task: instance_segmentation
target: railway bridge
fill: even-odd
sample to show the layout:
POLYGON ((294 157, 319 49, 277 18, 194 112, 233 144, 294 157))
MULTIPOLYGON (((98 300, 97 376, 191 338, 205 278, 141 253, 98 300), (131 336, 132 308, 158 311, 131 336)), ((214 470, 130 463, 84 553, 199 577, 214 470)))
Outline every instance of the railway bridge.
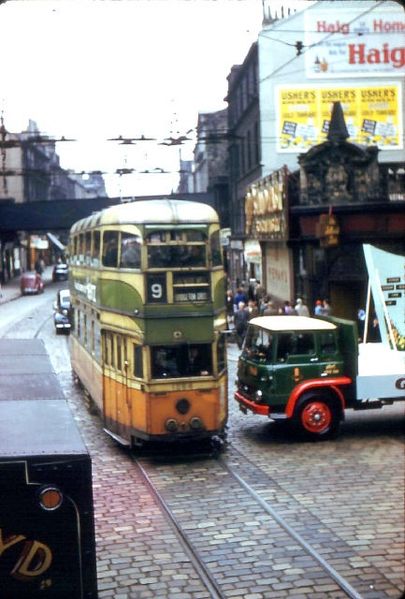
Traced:
MULTIPOLYGON (((14 275, 19 273, 20 269, 31 268, 33 263, 33 255, 29 248, 32 235, 46 235, 55 248, 57 252, 63 251, 64 245, 59 240, 66 242, 69 231, 73 223, 109 206, 123 202, 162 198, 162 195, 154 195, 130 197, 97 197, 85 199, 69 199, 16 203, 12 200, 0 200, 0 281, 6 281, 14 275)), ((185 199, 206 203, 217 209, 214 193, 202 193, 170 194, 170 198, 185 199)))

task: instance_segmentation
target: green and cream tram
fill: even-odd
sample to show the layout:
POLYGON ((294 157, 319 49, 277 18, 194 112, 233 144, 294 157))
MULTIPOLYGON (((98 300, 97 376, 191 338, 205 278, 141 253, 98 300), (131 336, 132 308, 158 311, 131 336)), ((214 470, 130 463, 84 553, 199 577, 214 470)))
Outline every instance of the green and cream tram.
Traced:
POLYGON ((225 336, 221 333, 226 329, 225 300, 225 275, 222 265, 219 222, 216 212, 208 205, 189 201, 163 198, 122 204, 110 207, 73 224, 70 236, 70 282, 74 320, 71 337, 71 356, 73 370, 90 395, 103 418, 105 430, 121 443, 134 446, 147 441, 211 438, 215 436, 224 437, 227 418, 227 373, 225 336))

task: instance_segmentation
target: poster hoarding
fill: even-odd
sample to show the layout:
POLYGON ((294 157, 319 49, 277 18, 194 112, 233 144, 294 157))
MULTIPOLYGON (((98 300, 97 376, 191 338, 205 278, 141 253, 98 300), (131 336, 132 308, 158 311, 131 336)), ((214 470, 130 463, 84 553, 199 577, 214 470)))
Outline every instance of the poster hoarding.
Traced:
POLYGON ((403 148, 402 95, 401 84, 394 82, 382 85, 348 86, 295 85, 277 86, 276 91, 278 152, 304 152, 313 146, 326 141, 329 127, 333 103, 338 101, 341 103, 349 136, 348 142, 364 145, 376 145, 382 150, 399 150, 403 148))

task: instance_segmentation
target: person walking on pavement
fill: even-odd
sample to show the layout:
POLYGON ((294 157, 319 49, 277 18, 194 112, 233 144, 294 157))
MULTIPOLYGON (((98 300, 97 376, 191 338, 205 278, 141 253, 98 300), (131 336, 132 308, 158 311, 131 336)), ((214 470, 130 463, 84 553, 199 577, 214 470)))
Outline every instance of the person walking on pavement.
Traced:
POLYGON ((316 300, 314 311, 314 315, 317 316, 322 315, 322 308, 323 310, 322 302, 319 298, 318 300, 316 300))
POLYGON ((322 315, 327 316, 331 315, 332 309, 330 304, 328 300, 326 299, 324 299, 322 305, 322 315))
POLYGON ((249 316, 245 303, 241 301, 238 305, 238 308, 234 316, 234 322, 236 337, 236 341, 239 349, 243 348, 242 347, 248 324, 249 316))
POLYGON ((242 286, 238 288, 237 289, 237 290, 234 297, 234 307, 235 313, 238 309, 239 303, 242 302, 245 304, 247 303, 248 299, 246 292, 245 292, 243 287, 242 286))
POLYGON ((295 310, 297 314, 296 315, 309 317, 309 310, 307 306, 306 306, 301 298, 298 298, 295 306, 295 310))

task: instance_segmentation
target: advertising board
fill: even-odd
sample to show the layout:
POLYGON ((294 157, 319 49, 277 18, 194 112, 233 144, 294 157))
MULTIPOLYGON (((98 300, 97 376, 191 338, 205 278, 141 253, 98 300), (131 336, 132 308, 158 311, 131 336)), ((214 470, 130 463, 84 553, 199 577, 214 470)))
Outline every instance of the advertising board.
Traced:
POLYGON ((322 7, 314 11, 306 11, 305 16, 305 68, 307 77, 317 79, 351 77, 403 76, 405 61, 404 35, 405 29, 404 13, 400 6, 373 6, 368 3, 358 2, 356 8, 347 7, 344 11, 329 10, 322 7))
POLYGON ((393 82, 382 85, 342 86, 327 86, 302 84, 277 86, 275 102, 277 109, 277 126, 278 152, 304 152, 313 146, 326 141, 333 103, 337 101, 341 103, 349 136, 348 142, 364 145, 377 145, 382 150, 401 150, 403 146, 402 89, 400 83, 393 82))

